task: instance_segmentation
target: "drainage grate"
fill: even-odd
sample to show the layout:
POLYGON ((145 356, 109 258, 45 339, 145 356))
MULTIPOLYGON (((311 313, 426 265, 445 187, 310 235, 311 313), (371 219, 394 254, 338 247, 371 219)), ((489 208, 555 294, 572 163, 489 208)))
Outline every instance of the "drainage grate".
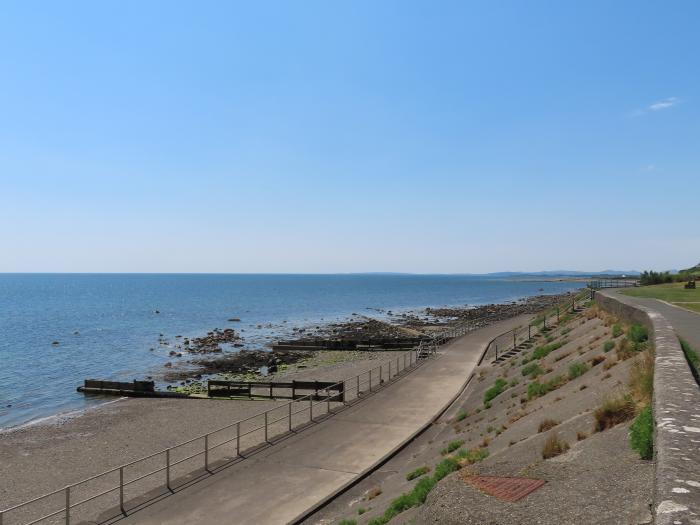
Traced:
POLYGON ((545 484, 545 480, 527 478, 509 477, 481 476, 468 476, 463 477, 464 481, 487 494, 509 502, 516 502, 545 484))

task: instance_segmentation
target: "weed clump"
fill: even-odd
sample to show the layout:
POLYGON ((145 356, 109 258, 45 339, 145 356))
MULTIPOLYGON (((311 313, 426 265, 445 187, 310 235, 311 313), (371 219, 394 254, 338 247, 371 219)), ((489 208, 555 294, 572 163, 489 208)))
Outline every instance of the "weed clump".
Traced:
POLYGON ((553 428, 559 424, 559 422, 548 418, 541 421, 538 428, 538 432, 540 433, 544 432, 553 428))
POLYGON ((493 386, 486 391, 484 395, 484 404, 487 405, 496 397, 502 393, 508 386, 508 382, 501 378, 496 380, 493 386))
POLYGON ((464 411, 460 411, 455 418, 457 422, 463 421, 467 417, 468 417, 467 413, 464 411))
POLYGON ((648 341, 648 332, 647 328, 642 325, 638 324, 632 324, 628 330, 627 336, 629 340, 633 343, 638 344, 648 341))
POLYGON ((606 352, 606 353, 612 350, 615 346, 615 342, 611 340, 609 340, 604 343, 603 348, 604 352, 606 352))
POLYGON ((567 442, 560 440, 554 431, 547 439, 543 447, 542 454, 543 459, 548 459, 559 455, 569 450, 569 446, 567 442))
POLYGON ((534 378, 544 373, 544 370, 540 367, 538 363, 532 362, 522 368, 521 372, 523 376, 528 376, 534 378))
POLYGON ((620 323, 615 323, 612 328, 612 335, 615 339, 624 333, 624 331, 622 327, 620 323))
POLYGON ((630 444, 633 449, 639 453, 641 459, 650 460, 653 456, 653 432, 654 426, 651 406, 647 406, 642 409, 630 427, 630 444))
POLYGON ((576 379, 582 375, 589 370, 589 366, 585 363, 579 363, 573 363, 569 366, 568 375, 570 380, 576 379))
POLYGON ((632 366, 630 372, 630 379, 629 383, 631 391, 635 399, 646 405, 651 402, 653 391, 654 363, 654 356, 650 349, 642 355, 632 366))
POLYGON ((632 419, 635 415, 635 405, 630 395, 621 395, 614 397, 609 397, 604 400, 600 407, 597 408, 594 413, 595 421, 594 432, 601 432, 618 424, 632 419))
POLYGON ((453 452, 459 448, 464 444, 464 440, 455 440, 450 442, 449 442, 445 448, 441 450, 441 454, 444 455, 448 454, 453 452))
POLYGON ((424 466, 416 469, 412 471, 406 475, 406 480, 410 481, 419 477, 425 474, 430 470, 428 466, 424 466))
POLYGON ((461 449, 455 454, 455 458, 461 466, 472 464, 481 461, 487 457, 488 457, 489 453, 488 449, 484 448, 476 448, 471 450, 461 449))
POLYGON ((551 353, 551 352, 560 348, 567 342, 565 341, 561 341, 553 343, 537 347, 533 352, 533 359, 541 359, 545 357, 551 353))
POLYGON ((548 382, 542 383, 535 381, 528 385, 528 400, 543 396, 549 392, 556 389, 563 384, 564 380, 561 376, 557 376, 548 382))

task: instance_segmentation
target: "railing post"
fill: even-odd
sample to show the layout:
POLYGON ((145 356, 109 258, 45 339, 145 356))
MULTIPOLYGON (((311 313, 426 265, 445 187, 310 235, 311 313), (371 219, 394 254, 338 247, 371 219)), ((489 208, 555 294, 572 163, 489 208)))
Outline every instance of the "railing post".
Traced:
POLYGON ((240 420, 236 425, 236 452, 238 458, 241 455, 240 452, 240 420))
POLYGON ((288 408, 288 414, 289 422, 288 429, 291 433, 292 429, 292 405, 293 401, 289 403, 288 408))
POLYGON ((123 466, 119 468, 120 482, 119 491, 120 509, 122 514, 126 516, 124 505, 124 468, 123 466))
POLYGON ((209 438, 208 440, 209 436, 207 433, 204 437, 204 462, 205 470, 208 471, 209 469, 209 442, 208 444, 209 438))
POLYGON ((388 366, 388 381, 391 381, 392 373, 392 363, 393 362, 389 361, 388 366))
POLYGON ((356 379, 357 385, 357 394, 356 396, 359 400, 360 394, 360 375, 358 374, 356 379))
POLYGON ((170 449, 166 449, 166 486, 168 490, 171 490, 170 481, 170 449))
POLYGON ((494 343, 495 349, 495 358, 497 361, 498 357, 498 347, 497 343, 494 343))
POLYGON ((268 412, 267 410, 264 414, 265 427, 264 430, 264 442, 267 443, 268 443, 268 412))
POLYGON ((531 324, 528 324, 528 341, 532 340, 531 339, 531 324))
POLYGON ((330 392, 328 388, 326 388, 327 406, 327 413, 330 413, 331 411, 331 401, 330 392))
POLYGON ((369 390, 371 393, 372 389, 372 369, 370 369, 369 372, 369 390))
POLYGON ((309 395, 309 420, 310 422, 313 421, 313 399, 312 395, 309 395))
POLYGON ((70 486, 66 486, 65 491, 65 523, 66 525, 70 525, 70 486))

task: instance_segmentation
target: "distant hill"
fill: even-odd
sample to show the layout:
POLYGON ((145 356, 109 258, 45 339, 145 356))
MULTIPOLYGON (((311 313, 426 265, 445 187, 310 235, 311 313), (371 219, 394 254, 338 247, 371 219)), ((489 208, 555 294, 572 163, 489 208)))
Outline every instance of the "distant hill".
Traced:
POLYGON ((566 270, 543 271, 531 272, 497 272, 485 274, 489 276, 500 277, 527 276, 536 276, 541 277, 545 276, 550 277, 576 277, 599 276, 603 275, 618 276, 624 275, 629 276, 636 276, 640 275, 640 272, 635 270, 628 270, 626 271, 609 269, 609 270, 594 272, 590 272, 566 270))

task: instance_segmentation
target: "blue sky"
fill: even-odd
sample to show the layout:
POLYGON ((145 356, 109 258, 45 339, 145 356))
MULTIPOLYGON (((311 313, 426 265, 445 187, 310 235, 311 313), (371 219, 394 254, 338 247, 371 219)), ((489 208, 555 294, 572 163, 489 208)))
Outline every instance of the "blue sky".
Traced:
POLYGON ((398 2, 17 2, 0 6, 0 271, 299 272, 399 271, 448 273, 551 269, 676 268, 699 263, 700 70, 698 66, 700 4, 696 2, 398 2))

